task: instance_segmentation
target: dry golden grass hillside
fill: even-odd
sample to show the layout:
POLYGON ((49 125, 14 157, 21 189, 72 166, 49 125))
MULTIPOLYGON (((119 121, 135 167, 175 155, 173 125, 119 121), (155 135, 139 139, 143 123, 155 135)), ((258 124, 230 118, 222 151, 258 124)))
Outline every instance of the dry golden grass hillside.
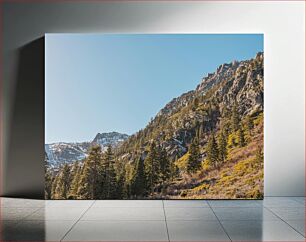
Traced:
MULTIPOLYGON (((246 199, 259 199, 263 197, 263 155, 262 151, 263 129, 263 118, 261 117, 257 120, 257 124, 254 129, 253 136, 249 142, 244 148, 236 147, 229 150, 228 156, 226 161, 216 168, 207 167, 203 161, 203 169, 197 173, 191 176, 186 173, 182 177, 182 178, 173 182, 168 188, 169 198, 176 199, 246 199)), ((179 167, 183 169, 185 160, 187 160, 188 153, 186 155, 177 161, 179 167)))

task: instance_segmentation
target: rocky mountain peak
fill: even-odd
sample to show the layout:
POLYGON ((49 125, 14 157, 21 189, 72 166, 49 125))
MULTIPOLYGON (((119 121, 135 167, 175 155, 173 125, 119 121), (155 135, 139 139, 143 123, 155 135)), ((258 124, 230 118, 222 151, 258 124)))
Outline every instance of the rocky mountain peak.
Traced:
POLYGON ((219 66, 214 73, 210 73, 205 77, 202 80, 200 84, 196 87, 197 92, 203 93, 204 94, 214 86, 218 84, 222 81, 226 80, 230 81, 234 78, 239 78, 240 75, 244 73, 250 64, 255 63, 253 62, 259 63, 263 62, 263 52, 258 52, 253 59, 248 60, 240 61, 235 60, 230 63, 225 63, 219 66))
POLYGON ((125 140, 129 137, 127 134, 124 134, 116 132, 112 131, 114 132, 102 133, 98 133, 95 137, 92 142, 93 143, 101 145, 102 148, 106 148, 107 146, 112 145, 112 146, 124 141, 125 140))
POLYGON ((257 59, 263 61, 264 53, 262 52, 258 52, 255 57, 255 59, 257 59))

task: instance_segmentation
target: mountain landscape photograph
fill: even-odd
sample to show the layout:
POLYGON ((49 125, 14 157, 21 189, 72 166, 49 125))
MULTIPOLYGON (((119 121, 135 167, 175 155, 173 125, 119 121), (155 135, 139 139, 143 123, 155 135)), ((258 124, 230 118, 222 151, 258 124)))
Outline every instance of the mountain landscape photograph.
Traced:
POLYGON ((45 34, 45 199, 263 199, 264 183, 264 58, 262 34, 45 34))

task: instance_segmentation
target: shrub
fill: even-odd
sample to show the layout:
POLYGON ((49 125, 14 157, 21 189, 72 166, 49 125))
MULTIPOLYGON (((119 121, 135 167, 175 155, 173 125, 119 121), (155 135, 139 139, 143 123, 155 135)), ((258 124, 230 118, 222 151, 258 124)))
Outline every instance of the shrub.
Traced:
POLYGON ((181 191, 180 197, 181 196, 182 197, 186 197, 188 193, 186 192, 188 191, 185 190, 181 191))
POLYGON ((236 146, 237 146, 238 142, 238 135, 235 133, 231 133, 228 137, 228 145, 227 143, 228 148, 232 148, 236 146))
POLYGON ((205 170, 209 170, 211 167, 211 165, 210 165, 208 160, 206 158, 203 162, 202 160, 202 169, 205 170))
POLYGON ((200 192, 204 190, 205 191, 207 191, 210 187, 210 185, 208 184, 204 184, 206 183, 202 184, 201 185, 196 187, 192 189, 194 192, 200 192))
POLYGON ((251 190, 246 193, 246 194, 248 198, 261 199, 263 198, 263 194, 260 188, 258 187, 260 186, 257 186, 255 187, 251 190))
POLYGON ((263 118, 264 120, 263 113, 260 113, 256 118, 254 121, 254 125, 256 125, 256 126, 260 124, 261 123, 263 123, 263 118))

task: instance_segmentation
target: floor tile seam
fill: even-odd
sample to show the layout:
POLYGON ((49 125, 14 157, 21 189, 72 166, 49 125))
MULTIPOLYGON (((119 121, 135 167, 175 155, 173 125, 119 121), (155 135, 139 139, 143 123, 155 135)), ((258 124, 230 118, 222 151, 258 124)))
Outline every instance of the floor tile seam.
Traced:
POLYGON ((238 209, 242 210, 253 209, 259 209, 264 210, 267 208, 265 207, 211 207, 212 210, 216 212, 215 210, 222 209, 230 209, 237 210, 235 209, 239 210, 238 209))
POLYGON ((268 208, 273 208, 271 209, 276 208, 276 209, 279 208, 285 209, 289 209, 296 208, 294 209, 304 208, 305 210, 305 206, 301 205, 302 206, 271 206, 263 205, 263 207, 268 208))
POLYGON ((164 216, 165 226, 166 224, 166 230, 167 234, 168 242, 170 242, 170 236, 168 227, 166 214, 165 210, 164 201, 162 201, 164 216))
POLYGON ((111 206, 98 206, 100 207, 96 206, 91 208, 94 208, 92 209, 99 208, 106 208, 104 209, 109 208, 129 208, 127 209, 136 208, 146 208, 150 209, 155 208, 162 209, 162 207, 133 207, 135 206, 129 207, 124 207, 118 206, 120 207, 115 206, 109 207, 111 206))
POLYGON ((172 208, 210 208, 208 206, 206 207, 201 206, 197 207, 189 206, 165 206, 165 209, 172 208))
MULTIPOLYGON (((96 200, 89 201, 91 202, 85 205, 86 204, 77 205, 79 204, 68 204, 64 205, 64 206, 60 204, 55 204, 57 203, 56 201, 58 200, 48 200, 49 202, 45 204, 44 208, 45 207, 67 207, 65 208, 70 207, 76 207, 80 208, 84 207, 84 208, 86 207, 87 208, 91 206, 95 203, 96 200)), ((63 203, 71 201, 71 200, 66 199, 68 200, 61 200, 63 203)), ((80 201, 76 200, 72 200, 76 202, 74 203, 78 203, 80 201)))
POLYGON ((304 238, 305 238, 305 236, 292 226, 288 223, 287 224, 286 220, 283 219, 271 210, 268 208, 267 209, 276 216, 283 222, 286 224, 295 231, 299 234, 304 238))
MULTIPOLYGON (((284 210, 288 209, 292 209, 292 208, 296 209, 300 209, 303 207, 268 207, 264 206, 264 208, 270 212, 271 212, 279 217, 280 217, 282 216, 276 214, 278 213, 272 210, 274 209, 284 209, 284 210)), ((304 209, 304 214, 305 212, 305 207, 304 209)))
POLYGON ((212 209, 209 207, 181 207, 177 206, 169 207, 165 206, 164 208, 166 209, 173 208, 174 209, 179 208, 194 209, 212 209))
POLYGON ((72 225, 60 240, 60 242, 62 242, 65 238, 75 226, 81 219, 88 210, 95 204, 96 200, 94 200, 92 204, 84 211, 76 221, 76 222, 72 224, 72 225))
POLYGON ((51 222, 60 221, 76 221, 76 219, 27 219, 23 221, 28 221, 26 222, 31 221, 47 221, 51 222))
POLYGON ((217 220, 222 229, 227 236, 230 241, 233 241, 226 230, 221 222, 213 209, 210 204, 208 204, 210 208, 217 220))
POLYGON ((54 209, 59 208, 84 208, 84 209, 89 207, 91 206, 54 206, 48 205, 44 207, 41 208, 51 209, 50 208, 54 209))
POLYGON ((217 218, 211 219, 213 218, 209 219, 169 219, 168 217, 167 221, 170 222, 177 221, 175 222, 180 221, 195 221, 210 222, 215 222, 217 221, 218 223, 218 219, 217 218))
POLYGON ((132 221, 136 221, 141 222, 139 221, 146 222, 161 222, 165 220, 163 219, 82 219, 80 220, 79 221, 79 222, 88 221, 94 221, 107 222, 111 222, 126 221, 124 222, 132 221))
POLYGON ((264 196, 264 197, 263 201, 265 198, 298 198, 296 197, 302 198, 306 198, 306 196, 264 196))
POLYGON ((266 221, 267 222, 271 222, 280 221, 280 219, 279 218, 271 219, 266 219, 262 218, 264 219, 218 219, 222 222, 227 222, 231 221, 235 222, 242 221, 252 221, 256 222, 257 220, 257 222, 262 221, 262 222, 266 221))
POLYGON ((235 208, 233 209, 237 208, 241 208, 239 209, 244 208, 261 208, 264 206, 247 206, 249 207, 245 206, 211 206, 212 209, 219 208, 231 208, 229 209, 235 208))
MULTIPOLYGON (((222 221, 226 221, 225 220, 227 221, 229 220, 238 221, 250 221, 254 220, 258 221, 256 220, 261 221, 259 220, 268 221, 274 221, 280 219, 279 216, 276 216, 276 214, 271 210, 267 207, 262 206, 264 207, 261 208, 265 209, 261 211, 268 211, 268 212, 277 217, 277 218, 273 219, 273 218, 254 219, 250 218, 251 219, 224 219, 218 218, 222 221)), ((217 208, 213 208, 211 209, 215 212, 218 212, 213 209, 219 209, 217 208)), ((243 206, 242 210, 244 208, 243 206)))
POLYGON ((42 208, 46 206, 25 206, 27 207, 23 206, 1 206, 1 209, 16 208, 20 209, 35 208, 42 208))

